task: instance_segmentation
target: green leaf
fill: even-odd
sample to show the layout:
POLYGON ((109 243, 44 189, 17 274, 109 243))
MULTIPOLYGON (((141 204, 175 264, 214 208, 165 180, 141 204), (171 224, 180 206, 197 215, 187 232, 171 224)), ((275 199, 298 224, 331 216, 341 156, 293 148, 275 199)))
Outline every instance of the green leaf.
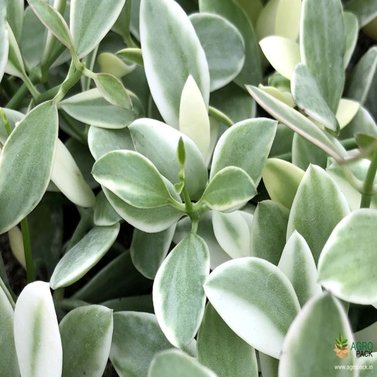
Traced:
POLYGON ((0 143, 4 145, 9 135, 8 128, 9 125, 11 129, 12 132, 14 130, 16 123, 20 122, 24 117, 25 115, 21 112, 10 109, 4 108, 0 108, 0 143))
POLYGON ((280 260, 278 266, 290 280, 295 290, 301 306, 303 306, 312 297, 322 293, 321 286, 317 283, 318 279, 318 274, 313 256, 310 249, 305 240, 299 233, 295 231, 288 240, 285 246, 280 260))
POLYGON ((132 242, 130 248, 130 252, 133 263, 139 272, 149 279, 153 280, 162 262, 166 256, 170 248, 175 230, 175 223, 174 225, 158 233, 146 233, 139 230, 135 229, 133 233, 132 242))
POLYGON ((130 151, 114 151, 108 153, 100 158, 94 165, 92 174, 97 181, 124 201, 133 206, 139 208, 152 208, 161 207, 168 204, 173 200, 165 183, 162 177, 152 162, 138 152, 130 151))
POLYGON ((205 161, 210 154, 210 123, 208 115, 208 110, 202 96, 198 86, 192 76, 190 74, 183 88, 180 102, 179 113, 179 130, 190 138, 190 139, 196 143, 205 161))
POLYGON ((251 240, 251 255, 262 258, 276 265, 278 264, 281 254, 286 242, 286 232, 289 212, 287 208, 275 202, 268 200, 259 202, 252 221, 250 238, 251 240), (270 229, 274 229, 273 233, 270 229))
MULTIPOLYGON (((22 79, 25 75, 25 68, 23 60, 20 49, 11 27, 7 23, 7 33, 4 34, 4 36, 8 36, 9 43, 8 54, 8 60, 5 68, 5 72, 11 75, 18 77, 22 79)), ((6 46, 6 41, 5 44, 6 46)))
POLYGON ((84 207, 91 207, 95 205, 95 196, 86 182, 72 155, 63 143, 58 138, 51 175, 51 179, 63 194, 71 201, 77 205, 84 207))
POLYGON ((33 10, 40 20, 53 34, 62 44, 72 51, 73 49, 73 44, 71 35, 67 25, 64 19, 60 13, 47 2, 42 0, 27 0, 33 10))
MULTIPOLYGON (((346 369, 348 365, 354 365, 356 361, 353 351, 347 358, 338 358, 334 352, 336 340, 340 333, 347 338, 350 343, 353 338, 347 316, 341 303, 330 295, 326 293, 312 299, 298 315, 292 324, 287 334, 284 344, 279 366, 279 377, 315 377, 319 376, 338 377, 344 376, 345 372, 342 366, 346 369), (339 369, 335 368, 335 365, 340 365, 339 369)), ((356 376, 356 374, 348 373, 346 374, 356 376)))
POLYGON ((306 172, 301 182, 291 208, 287 231, 287 240, 296 229, 305 239, 314 256, 315 261, 317 262, 322 249, 332 231, 339 221, 349 213, 349 206, 343 194, 332 179, 324 170, 317 166, 311 165, 306 172))
POLYGON ((339 104, 336 115, 340 128, 341 130, 351 122, 358 112, 360 108, 360 103, 356 101, 351 100, 342 98, 339 103, 339 104))
MULTIPOLYGON (((117 213, 131 225, 145 232, 151 233, 163 231, 175 223, 179 218, 183 216, 182 212, 170 206, 166 206, 155 208, 141 209, 130 205, 114 194, 105 188, 102 189, 110 203, 117 213)), ((172 190, 174 190, 173 186, 172 190)))
POLYGON ((121 59, 120 55, 107 52, 104 52, 99 54, 97 58, 97 62, 99 66, 101 72, 104 72, 112 75, 118 78, 121 78, 131 72, 135 69, 135 64, 128 64, 121 59))
POLYGON ((216 239, 221 247, 230 257, 235 258, 249 256, 251 255, 250 238, 250 229, 253 216, 247 212, 241 211, 236 211, 229 213, 223 213, 214 211, 212 217, 213 229, 216 239))
POLYGON ((3 289, 1 281, 0 290, 0 347, 2 354, 0 360, 0 375, 4 377, 14 377, 19 375, 19 371, 14 340, 13 328, 14 324, 14 311, 11 303, 8 298, 6 293, 3 289))
POLYGON ((244 41, 242 36, 236 27, 225 18, 216 14, 198 13, 190 16, 190 20, 193 25, 205 52, 208 63, 210 76, 210 90, 215 91, 231 82, 240 72, 244 65, 245 57, 245 52, 244 41))
MULTIPOLYGON (((6 23, 7 17, 6 10, 4 2, 6 0, 1 0, 0 3, 0 39, 2 42, 0 48, 0 83, 2 79, 5 71, 8 59, 9 42, 8 35, 7 25, 6 23)), ((8 2, 12 3, 12 1, 8 2)))
POLYGON ((159 352, 173 347, 167 340, 160 328, 154 314, 131 312, 120 312, 114 314, 114 331, 111 349, 110 358, 112 364, 120 377, 147 377, 149 366, 154 356, 159 352))
POLYGON ((343 90, 345 78, 344 65, 345 43, 346 40, 344 30, 342 4, 340 0, 304 0, 302 6, 300 38, 300 48, 302 61, 308 68, 315 78, 323 97, 331 110, 335 113, 343 90))
POLYGON ((377 223, 377 210, 371 209, 361 209, 352 212, 339 223, 332 232, 323 249, 318 265, 320 283, 329 291, 338 297, 350 302, 367 305, 377 302, 376 287, 373 277, 374 271, 373 267, 376 256, 375 241, 376 243, 375 227, 377 223))
POLYGON ((58 130, 58 116, 56 107, 49 101, 38 106, 26 115, 13 132, 5 144, 0 157, 0 206, 1 210, 0 221, 0 234, 10 229, 32 211, 41 199, 47 187, 50 178, 58 130))
POLYGON ((116 150, 134 150, 133 142, 132 141, 129 128, 117 129, 108 129, 92 126, 88 130, 88 143, 90 151, 94 158, 97 160, 108 152, 116 150))
POLYGON ((131 98, 124 87, 122 83, 119 79, 112 75, 107 73, 96 73, 94 80, 96 86, 104 98, 113 105, 121 107, 129 110, 132 106, 131 98))
POLYGON ((188 17, 178 3, 172 0, 162 0, 158 1, 142 0, 140 10, 140 38, 146 76, 154 100, 164 120, 173 127, 178 128, 179 122, 179 108, 181 93, 189 75, 193 77, 201 92, 206 106, 208 105, 210 80, 207 60, 203 49, 192 25, 188 17))
POLYGON ((210 304, 208 304, 205 313, 199 332, 198 339, 198 358, 201 363, 215 372, 220 377, 258 377, 258 368, 255 350, 233 332, 222 319, 210 304))
POLYGON ((247 89, 249 92, 258 103, 275 118, 285 124, 295 132, 319 147, 336 160, 342 159, 346 153, 343 147, 339 144, 335 138, 318 128, 314 123, 297 111, 268 94, 257 88, 248 86, 247 89))
POLYGON ((63 372, 62 377, 77 377, 82 376, 101 377, 105 369, 109 355, 113 330, 113 319, 112 310, 102 306, 93 305, 77 308, 68 313, 59 324, 64 355, 63 362, 63 372))
POLYGON ((76 244, 64 255, 55 268, 50 280, 50 287, 55 290, 62 287, 68 286, 79 280, 83 276, 106 254, 114 242, 119 232, 119 224, 107 227, 95 227, 91 230, 76 244))
POLYGON ((53 301, 48 283, 36 281, 27 285, 20 294, 16 303, 14 318, 14 335, 18 361, 20 372, 22 377, 40 377, 44 376, 55 377, 61 377, 63 357, 61 341, 58 324, 53 301))
MULTIPOLYGON (((15 37, 17 41, 20 41, 21 36, 21 32, 23 28, 24 6, 24 0, 5 0, 6 6, 7 21, 11 27, 14 32, 15 37)), ((0 40, 4 41, 3 39, 0 40)))
POLYGON ((160 326, 166 337, 174 346, 182 348, 187 345, 192 341, 198 330, 204 313, 205 301, 205 294, 202 286, 209 272, 209 253, 208 248, 203 239, 194 234, 190 234, 176 246, 164 261, 158 271, 153 286, 153 301, 156 315, 160 326))
POLYGON ((222 169, 218 172, 215 175, 211 180, 205 190, 201 199, 209 208, 219 211, 230 211, 240 207, 256 195, 256 188, 254 183, 248 174, 242 169, 234 166, 230 166, 222 169))
POLYGON ((236 27, 244 39, 245 49, 245 62, 240 73, 235 80, 242 87, 246 84, 258 85, 262 80, 262 75, 260 53, 256 35, 251 21, 241 7, 233 0, 199 0, 199 8, 201 13, 208 12, 216 14, 225 18, 236 27))
POLYGON ((174 377, 178 376, 183 377, 217 377, 215 373, 203 366, 195 359, 182 352, 175 350, 171 350, 162 352, 156 355, 152 362, 149 370, 148 377, 174 377))
POLYGON ((374 377, 373 375, 375 374, 375 370, 377 367, 377 352, 373 352, 371 356, 373 356, 371 358, 363 357, 358 358, 357 360, 357 364, 359 368, 359 377, 374 377))
POLYGON ((343 12, 344 26, 344 30, 346 38, 346 49, 344 59, 344 66, 346 69, 350 62, 357 43, 359 31, 359 25, 357 17, 353 13, 349 12, 343 12))
POLYGON ((115 224, 119 222, 121 218, 115 211, 111 205, 102 191, 96 196, 96 204, 94 208, 94 224, 97 226, 110 226, 115 224))
POLYGON ((129 127, 133 142, 136 150, 152 161, 161 174, 173 183, 179 182, 179 176, 180 166, 177 157, 177 148, 181 136, 184 143, 186 155, 185 162, 185 167, 186 187, 192 199, 199 199, 202 194, 208 179, 208 173, 201 154, 194 142, 180 132, 165 124, 156 120, 146 118, 142 118, 133 122, 129 127))
POLYGON ((377 69, 377 47, 373 46, 363 55, 353 69, 347 86, 346 94, 347 98, 353 99, 357 101, 361 104, 364 104, 367 99, 369 91, 373 82, 374 77, 377 69))
POLYGON ((296 133, 293 137, 292 146, 292 163, 301 169, 305 170, 312 164, 314 164, 324 168, 326 167, 328 158, 327 154, 320 148, 303 137, 296 133))
POLYGON ((231 329, 241 338, 256 349, 273 357, 279 358, 284 338, 288 329, 300 308, 298 300, 290 281, 277 267, 266 261, 255 257, 246 257, 226 262, 217 268, 211 273, 204 286, 207 297, 216 310, 231 329), (246 322, 250 326, 245 326, 246 322))
POLYGON ((339 131, 339 125, 334 114, 330 109, 322 95, 315 77, 311 73, 305 64, 298 64, 295 68, 292 76, 291 87, 293 97, 296 103, 308 116, 328 129, 336 133, 339 131))
POLYGON ((287 161, 275 158, 269 158, 266 163, 263 170, 263 181, 270 197, 274 201, 290 209, 298 187, 304 174, 304 171, 287 161))
POLYGON ((345 5, 345 9, 353 13, 357 16, 359 23, 360 28, 364 26, 371 21, 377 16, 377 3, 373 0, 366 0, 362 1, 356 0, 349 0, 345 5))
POLYGON ((301 61, 299 45, 295 41, 281 36, 272 35, 264 38, 259 42, 261 48, 265 56, 274 69, 283 76, 289 80, 291 80, 295 66, 301 61))
POLYGON ((213 156, 210 176, 211 178, 222 169, 229 166, 236 166, 246 171, 257 186, 261 178, 263 168, 266 162, 268 156, 275 136, 277 124, 274 120, 263 118, 245 120, 234 125, 224 132, 217 143, 213 156))
POLYGON ((60 102, 59 106, 68 114, 81 122, 89 124, 93 126, 101 127, 111 129, 121 129, 127 126, 136 118, 136 114, 131 110, 116 106, 111 104, 103 98, 98 89, 92 89, 87 91, 79 93, 60 102))
POLYGON ((125 0, 109 0, 105 1, 97 0, 71 0, 70 11, 70 28, 77 53, 80 58, 84 57, 94 49, 109 31, 118 17, 125 3, 125 0))

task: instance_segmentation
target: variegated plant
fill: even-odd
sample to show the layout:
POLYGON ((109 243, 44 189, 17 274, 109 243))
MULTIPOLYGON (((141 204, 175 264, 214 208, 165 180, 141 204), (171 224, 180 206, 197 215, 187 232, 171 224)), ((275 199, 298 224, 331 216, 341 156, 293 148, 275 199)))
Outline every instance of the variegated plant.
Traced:
POLYGON ((0 234, 7 235, 15 258, 26 272, 27 284, 17 298, 0 257, 0 377, 74 377, 78 376, 163 377, 307 377, 375 376, 376 358, 357 358, 350 344, 377 344, 377 262, 377 124, 377 52, 375 45, 364 51, 358 41, 359 29, 376 39, 377 1, 353 0, 26 0, 0 0, 0 147, 0 234))

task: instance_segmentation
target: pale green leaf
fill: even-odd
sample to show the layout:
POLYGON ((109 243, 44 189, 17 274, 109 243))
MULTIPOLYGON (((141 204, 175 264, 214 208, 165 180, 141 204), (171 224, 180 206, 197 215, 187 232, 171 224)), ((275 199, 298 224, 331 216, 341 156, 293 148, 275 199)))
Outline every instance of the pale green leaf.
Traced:
POLYGON ((349 0, 345 5, 345 9, 353 13, 357 16, 359 22, 359 26, 362 27, 374 19, 377 15, 377 3, 373 0, 366 0, 362 1, 358 0, 349 0))
POLYGON ((41 0, 27 0, 33 10, 40 20, 52 33, 64 46, 71 50, 73 49, 73 45, 71 36, 67 25, 64 19, 57 10, 45 1, 41 0))
POLYGON ((357 359, 357 364, 359 372, 359 373, 358 377, 374 377, 375 373, 375 369, 377 368, 377 352, 372 352, 371 357, 361 357, 357 359))
POLYGON ((63 194, 71 201, 77 205, 84 207, 92 207, 95 203, 95 196, 86 182, 72 155, 63 143, 58 139, 56 147, 55 156, 52 168, 51 179, 63 194))
POLYGON ((250 345, 262 352, 279 359, 284 338, 288 329, 300 308, 298 300, 290 281, 277 267, 266 261, 255 257, 245 257, 226 262, 214 270, 207 280, 204 287, 208 299, 222 318, 233 331, 250 345))
POLYGON ((182 91, 179 110, 179 130, 190 138, 198 147, 202 155, 204 160, 206 160, 209 154, 210 138, 210 124, 208 114, 208 110, 201 94, 200 90, 192 76, 190 75, 187 79, 182 91))
POLYGON ((83 276, 106 254, 114 242, 119 232, 119 224, 107 227, 95 227, 88 232, 84 237, 69 250, 67 252, 59 262, 55 268, 50 280, 50 287, 55 290, 62 287, 68 286, 79 280, 83 276))
POLYGON ((72 34, 73 41, 76 48, 77 53, 80 58, 85 56, 95 48, 112 27, 119 15, 125 3, 125 0, 108 0, 104 1, 100 0, 71 0, 70 9, 70 30, 72 34))
POLYGON ((108 73, 99 73, 95 75, 94 81, 96 86, 104 98, 113 105, 128 109, 132 108, 132 104, 130 96, 119 79, 112 75, 108 73))
POLYGON ((97 377, 102 377, 109 356, 112 336, 113 332, 113 318, 112 311, 104 306, 92 305, 74 309, 65 316, 59 324, 64 355, 63 362, 63 372, 62 377, 80 377, 84 376, 97 377))
MULTIPOLYGON (((3 34, 4 37, 8 37, 9 44, 8 51, 8 59, 7 63, 5 67, 5 72, 11 75, 21 78, 25 75, 25 68, 23 60, 20 49, 11 27, 7 24, 6 26, 7 32, 3 34)), ((5 45, 7 44, 5 41, 5 45)))
POLYGON ((289 209, 290 209, 298 187, 304 174, 304 171, 287 161, 275 158, 269 158, 267 161, 263 170, 263 181, 270 197, 272 201, 279 203, 289 209))
POLYGON ((255 350, 233 332, 222 319, 212 306, 209 303, 206 308, 204 317, 199 331, 198 340, 198 358, 201 363, 212 370, 217 373, 218 377, 258 377, 258 368, 255 350))
POLYGON ((243 169, 233 166, 229 166, 222 169, 216 173, 209 183, 203 194, 201 201, 206 204, 210 208, 219 211, 230 211, 239 208, 256 195, 256 188, 254 182, 250 177, 243 169))
POLYGON ((301 12, 301 0, 272 0, 267 3, 258 17, 257 26, 257 31, 259 39, 272 35, 284 37, 292 40, 296 40, 298 36, 301 12))
POLYGON ((6 108, 0 108, 0 143, 4 145, 9 135, 7 130, 7 126, 9 126, 4 123, 9 122, 10 129, 12 130, 14 129, 17 123, 21 121, 24 117, 25 115, 21 112, 6 108))
POLYGON ((204 291, 202 286, 209 272, 209 254, 208 247, 202 238, 194 234, 190 234, 176 246, 164 261, 157 273, 153 287, 153 301, 156 315, 160 326, 166 337, 173 345, 181 348, 187 345, 192 341, 198 330, 204 313, 205 299, 204 291))
POLYGON ((322 252, 318 265, 320 283, 329 291, 341 299, 351 302, 365 305, 372 304, 377 302, 376 288, 376 282, 373 277, 375 273, 374 264, 376 257, 376 234, 375 229, 377 222, 377 210, 371 209, 362 209, 354 211, 342 220, 335 228, 323 248, 322 252))
POLYGON ((336 340, 341 335, 347 339, 349 346, 352 342, 353 338, 352 333, 347 316, 341 303, 330 295, 326 293, 312 299, 303 309, 298 315, 292 324, 288 332, 285 340, 279 366, 279 377, 316 377, 320 376, 333 377, 341 377, 347 375, 353 377, 358 376, 357 369, 344 371, 341 367, 355 364, 356 359, 352 351, 348 357, 342 359, 337 357, 334 351, 336 340), (339 365, 340 369, 335 368, 335 365, 339 365))
POLYGON ((96 196, 96 204, 94 208, 94 224, 98 226, 110 226, 115 224, 119 222, 121 218, 115 211, 111 205, 102 191, 96 196))
POLYGON ((52 297, 48 283, 40 281, 36 281, 27 285, 20 294, 16 303, 14 318, 14 336, 20 372, 22 377, 61 377, 63 357, 62 352, 62 347, 57 318, 52 297))
POLYGON ((322 293, 321 286, 317 283, 318 279, 318 274, 315 262, 312 253, 305 240, 299 233, 295 231, 288 240, 285 246, 280 260, 278 266, 290 280, 296 293, 302 307, 312 297, 322 293))
POLYGON ((180 167, 178 162, 177 153, 178 143, 181 136, 184 143, 186 155, 184 171, 186 179, 186 187, 192 199, 199 199, 204 189, 207 182, 207 169, 201 154, 194 142, 190 139, 180 132, 165 124, 156 120, 146 118, 142 118, 133 122, 129 127, 133 142, 136 150, 152 161, 159 171, 164 176, 173 183, 179 182, 179 175, 180 167))
POLYGON ((299 45, 293 40, 283 37, 274 35, 263 38, 259 43, 262 50, 264 54, 268 60, 275 70, 285 77, 290 80, 292 76, 295 66, 301 61, 299 45))
POLYGON ((323 247, 335 226, 349 213, 349 206, 343 194, 332 179, 324 170, 317 166, 311 165, 306 172, 301 182, 291 208, 287 231, 287 240, 296 229, 305 239, 314 256, 315 261, 317 262, 323 247))
POLYGON ((188 17, 178 3, 172 0, 162 0, 158 1, 148 0, 142 0, 140 10, 140 38, 146 76, 154 100, 164 120, 171 126, 178 128, 179 122, 179 107, 181 94, 188 76, 192 75, 202 94, 205 104, 208 105, 210 80, 207 60, 203 49, 192 25, 188 17))
POLYGON ((281 254, 286 242, 286 232, 288 220, 289 210, 278 203, 266 200, 266 201, 259 202, 253 218, 251 229, 251 255, 262 258, 276 265, 278 264, 281 254), (272 228, 274 231, 270 232, 272 228))
POLYGON ((259 15, 262 10, 263 6, 263 4, 262 0, 254 0, 250 2, 249 0, 236 0, 236 2, 240 7, 245 12, 252 23, 254 27, 255 26, 259 15))
POLYGON ((0 156, 0 206, 1 210, 0 221, 0 234, 10 229, 32 211, 41 199, 47 187, 50 178, 58 130, 58 116, 56 106, 47 101, 33 109, 19 124, 7 140, 0 156))
MULTIPOLYGON (((184 214, 171 206, 166 206, 155 208, 143 209, 134 207, 128 204, 110 191, 105 188, 103 188, 104 193, 112 206, 119 215, 134 227, 146 232, 153 233, 163 231, 175 223, 184 214)), ((174 190, 173 186, 172 190, 174 190)))
POLYGON ((92 173, 95 179, 102 185, 126 202, 131 205, 138 208, 152 208, 161 207, 168 204, 173 200, 165 183, 162 177, 152 162, 138 152, 130 151, 121 151, 119 150, 110 152, 103 156, 94 164, 92 173))
POLYGON ((334 114, 330 109, 322 95, 316 78, 311 73, 305 64, 298 64, 295 68, 292 76, 291 87, 293 97, 297 105, 311 118, 333 132, 337 132, 339 129, 339 125, 334 114))
POLYGON ((356 342, 372 342, 377 345, 377 322, 375 322, 370 325, 354 333, 354 337, 356 342))
POLYGON ((242 211, 235 211, 231 213, 223 213, 214 211, 212 216, 213 228, 214 233, 217 240, 222 249, 231 257, 234 258, 249 256, 251 255, 250 241, 250 229, 252 221, 252 215, 242 211))
POLYGON ((88 132, 88 143, 90 151, 94 158, 97 160, 108 152, 115 150, 133 150, 134 148, 133 143, 131 137, 129 128, 117 129, 107 129, 99 127, 91 126, 88 132))
POLYGON ((346 38, 346 49, 344 59, 344 66, 346 69, 349 64, 357 43, 359 31, 359 25, 357 17, 353 13, 349 12, 343 12, 344 26, 344 30, 346 38))
POLYGON ((244 87, 245 84, 258 85, 262 80, 262 75, 260 51, 253 25, 250 19, 238 3, 233 0, 199 0, 199 8, 201 13, 208 12, 216 14, 225 18, 236 27, 244 39, 245 49, 245 62, 241 71, 235 80, 240 86, 244 87))
POLYGON ((218 377, 215 373, 203 366, 195 359, 182 352, 175 350, 171 350, 162 352, 156 355, 152 362, 149 370, 148 377, 174 377, 178 376, 183 377, 218 377))
POLYGON ((24 248, 23 237, 22 233, 19 227, 15 226, 8 231, 8 235, 9 243, 11 250, 14 256, 24 269, 26 270, 25 252, 24 248))
POLYGON ((22 29, 23 29, 24 6, 24 0, 5 0, 6 5, 6 9, 7 19, 8 22, 14 32, 16 40, 20 41, 22 29))
POLYGON ((320 148, 306 139, 299 135, 296 132, 293 136, 292 147, 292 163, 301 169, 305 170, 312 164, 325 168, 327 164, 328 158, 327 154, 320 148))
POLYGON ((247 88, 249 92, 260 105, 273 116, 297 133, 322 149, 329 155, 337 160, 342 159, 346 153, 344 149, 335 138, 318 128, 314 123, 297 111, 268 94, 257 88, 248 86, 247 88))
POLYGON ((344 66, 345 44, 346 41, 344 29, 342 4, 340 0, 304 0, 302 4, 300 39, 300 49, 302 61, 308 68, 315 78, 323 97, 332 111, 336 112, 343 90, 345 78, 344 66))
POLYGON ((99 89, 93 89, 77 94, 62 101, 59 106, 62 109, 75 119, 94 126, 112 129, 121 129, 129 125, 137 116, 132 110, 113 105, 104 99, 98 90, 99 89))
POLYGON ((295 107, 295 103, 294 101, 291 93, 287 91, 284 91, 275 87, 271 86, 265 86, 261 84, 260 83, 259 88, 268 94, 283 102, 287 105, 291 107, 295 107))
POLYGON ((114 313, 114 332, 111 349, 110 357, 112 364, 120 377, 147 377, 149 366, 156 353, 173 347, 167 340, 160 328, 154 314, 147 313, 127 312, 114 313))
POLYGON ((360 108, 360 103, 352 100, 342 98, 340 100, 336 115, 340 128, 341 129, 342 129, 349 124, 356 115, 358 112, 360 108))
POLYGON ((260 369, 263 377, 278 377, 278 374, 279 360, 270 356, 263 354, 265 353, 259 352, 260 369))
POLYGON ((154 279, 157 272, 161 264, 169 251, 175 231, 175 224, 163 231, 155 233, 149 233, 143 232, 137 229, 134 230, 130 249, 130 253, 133 263, 139 272, 149 279, 154 279))
POLYGON ((97 62, 100 68, 100 71, 111 74, 118 78, 121 78, 131 72, 132 72, 135 67, 135 64, 127 64, 115 54, 108 52, 104 52, 99 54, 97 58, 97 62))
POLYGON ((215 14, 203 13, 197 13, 190 16, 190 20, 193 25, 205 52, 208 63, 210 76, 210 87, 211 91, 215 91, 231 82, 240 72, 244 65, 245 53, 244 41, 242 36, 236 27, 225 18, 215 14))
POLYGON ((269 154, 272 143, 275 136, 277 124, 274 120, 263 118, 245 120, 234 125, 230 129, 226 130, 219 140, 214 151, 210 174, 211 178, 222 169, 229 166, 236 166, 246 171, 257 186, 261 178, 263 168, 269 154))
POLYGON ((13 328, 14 320, 14 311, 11 302, 10 302, 6 292, 2 288, 0 285, 0 348, 1 352, 0 365, 0 375, 3 377, 15 377, 19 375, 19 371, 14 340, 13 328))
MULTIPOLYGON (((6 8, 4 2, 6 0, 1 0, 0 3, 0 39, 2 42, 0 48, 0 82, 2 81, 3 75, 5 71, 8 59, 9 43, 8 34, 8 30, 6 20, 7 19, 6 8)), ((8 3, 12 3, 12 0, 8 1, 8 3)))

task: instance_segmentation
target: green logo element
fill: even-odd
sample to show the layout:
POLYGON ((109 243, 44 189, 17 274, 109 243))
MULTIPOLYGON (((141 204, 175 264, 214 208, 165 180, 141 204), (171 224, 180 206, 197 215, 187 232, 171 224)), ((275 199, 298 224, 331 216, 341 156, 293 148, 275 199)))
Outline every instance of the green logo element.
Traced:
POLYGON ((335 348, 333 349, 336 354, 337 357, 342 359, 347 357, 349 353, 348 344, 348 339, 344 337, 340 334, 338 338, 336 339, 335 348))

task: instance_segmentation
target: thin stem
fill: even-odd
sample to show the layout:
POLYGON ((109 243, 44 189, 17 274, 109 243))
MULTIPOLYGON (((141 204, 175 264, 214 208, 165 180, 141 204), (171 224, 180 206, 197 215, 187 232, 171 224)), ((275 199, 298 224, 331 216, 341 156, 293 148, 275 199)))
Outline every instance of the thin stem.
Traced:
POLYGON ((362 195, 360 207, 363 208, 369 208, 370 206, 371 200, 373 193, 374 180, 376 175, 377 169, 377 149, 374 153, 373 157, 368 170, 366 178, 364 182, 363 190, 362 195))
POLYGON ((23 242, 24 249, 24 253, 26 265, 27 279, 28 283, 33 282, 35 279, 35 269, 32 257, 32 253, 30 237, 29 227, 27 218, 24 218, 21 222, 21 227, 23 242))
POLYGON ((53 100, 56 103, 60 102, 65 96, 72 87, 80 80, 82 73, 85 68, 82 64, 80 65, 79 69, 77 68, 75 63, 71 62, 71 63, 67 76, 65 80, 61 85, 59 90, 53 100))
POLYGON ((40 94, 36 87, 33 84, 29 77, 25 74, 24 73, 23 78, 22 78, 25 84, 32 96, 35 101, 39 96, 40 94))
POLYGON ((25 98, 26 93, 27 95, 28 89, 25 83, 23 83, 12 98, 11 98, 9 102, 7 103, 6 108, 18 110, 22 102, 25 98))

